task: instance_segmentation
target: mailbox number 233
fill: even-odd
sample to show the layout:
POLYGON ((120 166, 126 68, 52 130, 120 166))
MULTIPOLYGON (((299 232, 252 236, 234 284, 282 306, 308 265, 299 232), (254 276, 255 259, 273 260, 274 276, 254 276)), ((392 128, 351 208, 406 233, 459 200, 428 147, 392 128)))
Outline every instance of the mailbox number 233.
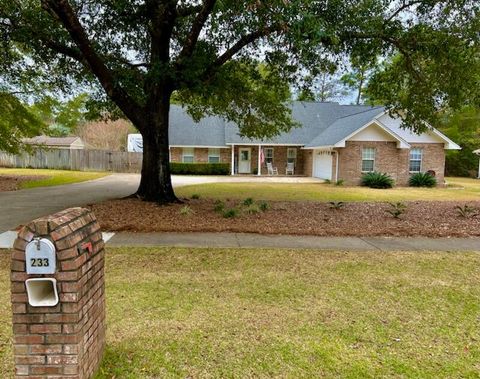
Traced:
POLYGON ((47 258, 32 258, 30 264, 31 262, 31 267, 49 267, 49 259, 47 258))

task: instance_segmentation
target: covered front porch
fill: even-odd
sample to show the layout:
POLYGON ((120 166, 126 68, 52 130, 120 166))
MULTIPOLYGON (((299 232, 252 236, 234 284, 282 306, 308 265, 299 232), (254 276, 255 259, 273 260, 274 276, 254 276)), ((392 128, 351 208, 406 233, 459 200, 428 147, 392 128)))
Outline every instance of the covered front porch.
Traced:
POLYGON ((244 144, 240 145, 231 144, 231 175, 254 176, 290 176, 298 177, 311 176, 311 173, 305 172, 305 155, 309 155, 307 151, 302 150, 301 146, 297 145, 266 145, 254 144, 248 145, 244 144), (269 163, 274 172, 268 170, 269 163), (287 167, 291 169, 287 171, 287 167))

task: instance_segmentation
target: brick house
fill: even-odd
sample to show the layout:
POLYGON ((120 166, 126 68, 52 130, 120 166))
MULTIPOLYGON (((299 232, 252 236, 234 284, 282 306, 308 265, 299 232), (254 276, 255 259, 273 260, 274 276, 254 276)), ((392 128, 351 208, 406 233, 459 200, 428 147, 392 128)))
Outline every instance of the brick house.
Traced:
POLYGON ((266 162, 271 162, 280 175, 285 175, 287 162, 294 162, 294 175, 309 176, 335 181, 341 179, 348 184, 358 184, 363 173, 373 171, 385 172, 392 176, 398 185, 407 185, 410 174, 434 170, 439 181, 443 182, 445 158, 445 150, 461 148, 433 127, 419 135, 401 128, 401 120, 390 117, 382 107, 347 105, 329 102, 293 102, 292 107, 292 116, 301 126, 272 139, 264 141, 241 137, 237 126, 218 117, 210 116, 203 118, 196 124, 180 106, 172 106, 170 117, 170 149, 172 162, 199 163, 214 162, 229 163, 232 175, 267 175, 266 162))

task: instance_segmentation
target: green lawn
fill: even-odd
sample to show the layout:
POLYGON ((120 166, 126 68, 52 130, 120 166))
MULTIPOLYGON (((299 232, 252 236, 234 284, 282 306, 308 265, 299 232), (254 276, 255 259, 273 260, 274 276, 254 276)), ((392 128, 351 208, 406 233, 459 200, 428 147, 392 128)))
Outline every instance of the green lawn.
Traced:
MULTIPOLYGON (((106 268, 107 290, 107 349, 98 378, 134 378, 279 377, 376 378, 381 377, 424 378, 478 378, 480 370, 480 302, 480 253, 387 253, 317 252, 309 250, 243 250, 227 249, 130 248, 108 250, 106 268)), ((12 376, 11 331, 8 280, 8 257, 4 252, 0 257, 0 378, 12 376)))
POLYGON ((452 200, 463 201, 480 200, 480 180, 464 178, 446 178, 450 186, 430 189, 426 188, 398 187, 391 189, 373 189, 361 187, 336 186, 331 184, 315 183, 287 184, 283 183, 221 183, 194 185, 177 188, 176 192, 179 197, 190 197, 195 193, 205 198, 224 199, 243 199, 250 197, 261 200, 282 201, 384 201, 435 200, 452 200))
POLYGON ((21 186, 23 188, 33 188, 38 187, 53 186, 76 183, 100 178, 110 174, 109 173, 103 172, 90 172, 62 170, 36 169, 22 169, 0 168, 0 175, 19 176, 47 176, 46 178, 24 182, 21 186))

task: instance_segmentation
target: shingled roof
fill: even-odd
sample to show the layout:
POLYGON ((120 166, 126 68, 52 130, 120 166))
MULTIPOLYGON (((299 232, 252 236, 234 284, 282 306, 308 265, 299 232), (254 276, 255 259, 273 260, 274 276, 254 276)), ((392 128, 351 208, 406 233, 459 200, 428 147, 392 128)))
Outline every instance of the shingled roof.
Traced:
POLYGON ((369 108, 357 113, 338 118, 313 139, 306 143, 306 147, 328 146, 332 146, 346 138, 359 129, 364 126, 370 121, 384 112, 383 107, 376 107, 374 108, 369 108))
POLYGON ((77 142, 83 145, 83 143, 80 138, 76 136, 68 137, 52 137, 41 135, 43 136, 38 136, 30 138, 25 138, 23 141, 24 143, 32 145, 38 145, 54 147, 68 147, 77 142))
POLYGON ((171 146, 199 146, 218 147, 226 145, 225 134, 226 123, 223 118, 215 116, 208 116, 201 119, 197 124, 187 113, 185 109, 177 105, 172 105, 170 109, 170 116, 169 137, 171 146))
POLYGON ((172 105, 170 115, 170 145, 175 146, 224 146, 230 144, 280 144, 306 146, 314 141, 331 144, 336 138, 340 139, 363 125, 360 121, 368 117, 372 119, 383 112, 383 107, 376 107, 352 105, 343 105, 333 102, 302 102, 298 101, 292 103, 292 118, 302 126, 293 129, 287 133, 283 133, 274 138, 265 140, 253 139, 240 136, 239 128, 234 124, 226 121, 221 117, 209 116, 202 119, 197 123, 189 116, 183 108, 177 105, 172 105), (358 117, 350 117, 356 115, 358 117))

